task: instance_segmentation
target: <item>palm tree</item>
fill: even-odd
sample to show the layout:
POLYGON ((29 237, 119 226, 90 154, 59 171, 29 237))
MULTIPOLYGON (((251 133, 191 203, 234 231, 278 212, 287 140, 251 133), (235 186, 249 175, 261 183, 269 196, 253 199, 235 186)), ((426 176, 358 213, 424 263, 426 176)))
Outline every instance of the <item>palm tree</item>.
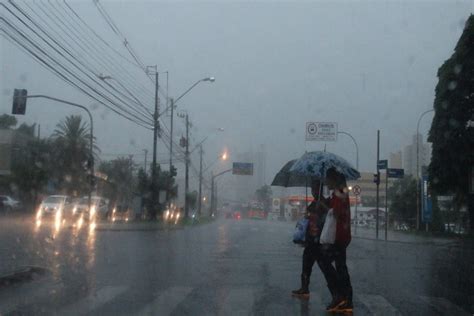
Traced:
MULTIPOLYGON (((52 137, 54 145, 54 152, 55 162, 57 166, 55 174, 58 184, 66 193, 75 195, 82 194, 88 190, 88 182, 87 177, 88 163, 91 158, 89 145, 90 139, 90 130, 88 124, 82 121, 82 116, 71 115, 57 125, 52 137)), ((94 152, 98 152, 98 147, 94 145, 94 152)))

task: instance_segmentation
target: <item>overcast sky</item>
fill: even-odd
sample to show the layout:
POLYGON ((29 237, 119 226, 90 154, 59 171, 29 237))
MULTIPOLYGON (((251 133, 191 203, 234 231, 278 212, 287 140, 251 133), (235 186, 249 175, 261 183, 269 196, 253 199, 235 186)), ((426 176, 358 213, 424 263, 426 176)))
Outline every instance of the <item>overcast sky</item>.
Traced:
MULTIPOLYGON (((205 144, 206 160, 209 164, 225 147, 232 153, 258 149, 264 143, 267 154, 267 175, 273 175, 286 161, 300 156, 306 150, 323 149, 324 143, 305 143, 305 122, 310 121, 337 121, 340 130, 351 133, 359 142, 361 171, 375 170, 376 132, 380 128, 382 138, 381 157, 388 157, 389 152, 399 150, 409 143, 416 129, 417 119, 423 111, 432 108, 437 69, 451 55, 473 6, 472 1, 398 1, 258 2, 199 2, 193 1, 171 2, 139 1, 101 2, 146 65, 158 65, 159 71, 169 71, 170 96, 177 96, 200 78, 213 75, 217 81, 212 84, 203 83, 181 100, 178 108, 187 110, 193 123, 192 135, 196 141, 214 133, 205 144), (223 134, 212 132, 219 127, 225 127, 223 134)), ((10 113, 12 88, 26 87, 30 94, 46 94, 88 105, 96 103, 44 69, 30 57, 2 38, 1 45, 1 112, 10 113)), ((96 135, 104 157, 108 158, 120 153, 134 154, 137 159, 143 159, 142 148, 151 151, 152 133, 118 116, 100 105, 91 107, 96 121, 96 135)), ((57 122, 68 114, 81 112, 42 100, 29 100, 26 116, 21 121, 41 123, 42 135, 50 135, 57 122)), ((123 54, 128 53, 98 12, 92 1, 78 1, 69 3, 95 30, 123 54)), ((328 149, 355 162, 355 150, 351 140, 342 135, 336 143, 327 143, 328 149)), ((147 90, 153 91, 153 84, 135 71, 138 83, 145 85, 147 90)), ((182 120, 178 118, 175 125, 178 139, 185 129, 182 120)), ((429 127, 431 116, 426 116, 421 125, 424 136, 429 127)), ((167 159, 166 148, 159 142, 159 159, 167 159)), ((165 88, 166 81, 164 73, 159 83, 165 88)), ((152 106, 152 97, 142 97, 152 106)))

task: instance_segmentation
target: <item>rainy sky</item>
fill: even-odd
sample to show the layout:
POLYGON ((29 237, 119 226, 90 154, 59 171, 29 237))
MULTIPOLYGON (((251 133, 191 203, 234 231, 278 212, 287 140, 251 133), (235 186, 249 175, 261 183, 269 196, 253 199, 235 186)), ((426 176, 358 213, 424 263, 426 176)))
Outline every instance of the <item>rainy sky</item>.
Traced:
MULTIPOLYGON (((270 1, 236 2, 201 2, 191 1, 171 2, 141 1, 101 2, 146 65, 158 65, 159 71, 169 71, 169 94, 176 97, 201 77, 214 76, 217 82, 211 84, 202 83, 179 102, 178 109, 187 111, 193 124, 192 135, 194 143, 211 134, 205 145, 205 160, 210 163, 225 147, 232 153, 258 150, 264 143, 267 157, 266 174, 274 174, 286 161, 300 156, 306 150, 323 149, 324 143, 305 143, 305 124, 308 120, 337 122, 340 130, 351 133, 359 142, 361 171, 375 170, 376 129, 380 129, 382 138, 381 157, 401 149, 411 141, 419 114, 432 107, 438 67, 450 56, 473 6, 472 1, 382 1, 274 2, 270 1), (218 127, 226 128, 224 133, 213 132, 218 127)), ((1 39, 1 112, 10 113, 12 88, 27 88, 30 94, 45 94, 91 106, 96 123, 96 134, 103 158, 109 159, 118 154, 133 154, 136 159, 143 159, 143 149, 152 150, 152 133, 116 115, 69 86, 37 64, 33 59, 8 42, 1 39)), ((51 134, 58 120, 72 113, 81 114, 74 109, 42 100, 29 100, 26 116, 19 121, 41 124, 42 137, 51 134)), ((87 22, 112 45, 125 54, 124 47, 99 14, 92 1, 69 2, 87 22)), ((336 143, 327 143, 327 149, 355 162, 355 151, 351 140, 342 135, 336 143)), ((184 133, 184 122, 178 118, 175 122, 177 139, 184 133)), ((152 91, 154 85, 141 74, 136 81, 152 91)), ((159 142, 159 160, 167 159, 167 149, 159 142)), ((429 127, 431 117, 427 116, 420 126, 424 135, 429 127)), ((167 75, 161 74, 160 83, 165 88, 167 75)), ((154 100, 144 96, 151 108, 154 100)), ((192 156, 196 166, 198 157, 192 156)))

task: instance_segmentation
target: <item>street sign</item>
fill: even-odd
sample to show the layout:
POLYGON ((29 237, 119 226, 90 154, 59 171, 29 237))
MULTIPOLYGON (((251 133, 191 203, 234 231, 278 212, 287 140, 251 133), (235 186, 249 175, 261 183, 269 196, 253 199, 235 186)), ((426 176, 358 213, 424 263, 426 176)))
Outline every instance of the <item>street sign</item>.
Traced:
POLYGON ((353 188, 353 193, 357 196, 361 194, 361 187, 359 185, 355 185, 353 188))
POLYGON ((337 136, 338 130, 336 122, 306 122, 306 141, 316 141, 333 142, 337 141, 337 136))
POLYGON ((423 176, 422 191, 422 222, 425 223, 431 223, 432 221, 432 201, 431 197, 428 192, 428 180, 427 176, 423 176))
POLYGON ((387 171, 388 178, 403 178, 404 176, 404 169, 388 168, 387 171))
POLYGON ((233 165, 232 173, 235 175, 253 175, 253 163, 248 163, 234 162, 233 165))
POLYGON ((383 170, 388 168, 388 160, 379 160, 377 164, 377 168, 380 170, 383 170))

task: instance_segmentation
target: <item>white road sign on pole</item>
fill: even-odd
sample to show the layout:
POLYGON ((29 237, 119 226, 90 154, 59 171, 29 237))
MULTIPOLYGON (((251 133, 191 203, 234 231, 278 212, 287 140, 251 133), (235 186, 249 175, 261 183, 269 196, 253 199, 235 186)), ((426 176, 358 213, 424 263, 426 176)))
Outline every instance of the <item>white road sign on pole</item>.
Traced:
POLYGON ((306 122, 306 141, 316 141, 333 142, 337 141, 337 132, 338 130, 336 122, 306 122))
POLYGON ((361 193, 361 187, 359 185, 355 185, 353 188, 353 191, 355 195, 360 195, 361 193))

